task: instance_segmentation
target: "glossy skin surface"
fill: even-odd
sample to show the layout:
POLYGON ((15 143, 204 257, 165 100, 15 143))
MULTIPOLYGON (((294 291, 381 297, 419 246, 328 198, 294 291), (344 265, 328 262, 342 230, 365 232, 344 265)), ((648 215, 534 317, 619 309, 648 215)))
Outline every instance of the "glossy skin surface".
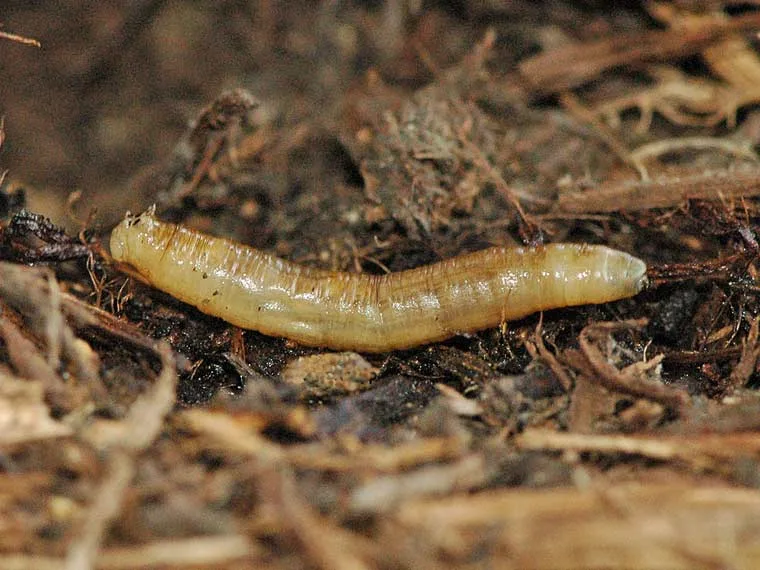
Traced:
POLYGON ((149 212, 123 220, 112 232, 111 253, 116 260, 131 265, 153 286, 208 313, 241 327, 291 339, 307 345, 368 352, 379 352, 412 347, 495 326, 545 309, 608 302, 636 295, 646 284, 646 264, 625 253, 602 246, 557 244, 533 248, 491 248, 410 270, 384 275, 374 275, 333 272, 300 266, 229 240, 213 237, 176 225, 160 222, 149 212))

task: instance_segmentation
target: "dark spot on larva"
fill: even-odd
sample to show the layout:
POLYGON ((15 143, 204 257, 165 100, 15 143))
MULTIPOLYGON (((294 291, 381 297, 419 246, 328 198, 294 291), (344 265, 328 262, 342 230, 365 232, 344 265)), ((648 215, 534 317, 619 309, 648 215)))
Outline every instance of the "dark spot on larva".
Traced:
POLYGON ((221 293, 217 290, 215 290, 212 294, 212 296, 217 296, 221 293))
POLYGON ((208 276, 207 272, 203 272, 202 277, 202 279, 207 279, 208 277, 208 276))
POLYGON ((258 312, 261 312, 262 311, 262 307, 260 306, 258 306, 257 309, 258 312))

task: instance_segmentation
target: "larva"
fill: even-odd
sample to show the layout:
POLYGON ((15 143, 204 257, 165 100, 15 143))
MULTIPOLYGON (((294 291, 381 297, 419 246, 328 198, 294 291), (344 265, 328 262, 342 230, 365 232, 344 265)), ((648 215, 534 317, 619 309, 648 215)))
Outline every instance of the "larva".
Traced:
POLYGON ((130 265, 153 286, 208 313, 243 328, 292 339, 306 345, 367 352, 381 352, 412 347, 487 328, 546 309, 607 302, 636 295, 646 285, 646 267, 644 262, 626 253, 602 246, 558 244, 529 248, 494 247, 414 269, 383 275, 351 274, 304 267, 232 241, 206 235, 181 226, 160 222, 151 211, 135 216, 128 216, 112 232, 110 246, 113 258, 130 265))

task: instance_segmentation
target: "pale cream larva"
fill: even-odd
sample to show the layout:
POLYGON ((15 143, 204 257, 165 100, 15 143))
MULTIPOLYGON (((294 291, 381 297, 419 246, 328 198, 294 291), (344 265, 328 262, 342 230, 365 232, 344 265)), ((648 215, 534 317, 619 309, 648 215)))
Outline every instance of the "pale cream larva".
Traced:
POLYGON ((237 326, 291 339, 306 345, 370 352, 379 352, 412 347, 487 328, 546 309, 608 302, 636 295, 646 285, 646 267, 644 262, 626 253, 602 246, 559 244, 528 248, 495 247, 414 269, 385 275, 350 274, 303 267, 229 240, 209 236, 181 226, 160 222, 150 211, 138 216, 128 216, 112 233, 110 247, 115 260, 129 264, 152 285, 212 316, 217 316, 237 326))

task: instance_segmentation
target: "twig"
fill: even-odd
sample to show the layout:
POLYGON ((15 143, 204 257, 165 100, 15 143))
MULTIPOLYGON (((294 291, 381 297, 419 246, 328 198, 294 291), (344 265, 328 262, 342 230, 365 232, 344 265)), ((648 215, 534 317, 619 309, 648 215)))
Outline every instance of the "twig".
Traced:
POLYGON ((573 380, 552 352, 547 348, 543 339, 542 330, 543 313, 536 328, 534 334, 534 344, 529 342, 525 343, 526 348, 533 358, 539 358, 547 365, 557 378, 566 392, 572 391, 573 380))
POLYGON ((622 370, 618 369, 610 363, 594 342, 605 338, 612 332, 617 330, 642 327, 646 323, 645 319, 618 322, 596 323, 585 327, 578 336, 581 349, 589 364, 596 374, 592 379, 597 380, 608 389, 661 403, 682 413, 689 405, 690 401, 687 392, 667 387, 662 384, 644 379, 643 372, 659 364, 662 360, 662 355, 645 363, 636 363, 622 370))
POLYGON ((556 206, 556 210, 567 213, 595 213, 625 211, 638 211, 679 206, 688 199, 717 200, 756 196, 760 195, 760 170, 749 168, 736 172, 724 171, 681 177, 675 177, 646 181, 637 180, 608 186, 603 185, 590 191, 562 193, 559 197, 556 206))
POLYGON ((34 343, 23 335, 20 329, 3 314, 0 318, 0 336, 3 340, 10 360, 19 375, 26 378, 39 381, 51 392, 60 395, 64 389, 64 383, 53 367, 49 363, 40 353, 34 343))
POLYGON ((137 456, 152 443, 159 434, 166 416, 171 410, 175 402, 176 374, 174 359, 170 347, 162 344, 159 352, 162 362, 162 370, 152 387, 135 401, 122 423, 125 429, 116 433, 116 437, 106 444, 109 452, 107 474, 97 491, 93 502, 88 511, 80 536, 72 543, 66 558, 65 570, 84 570, 94 567, 103 538, 112 520, 118 516, 128 487, 135 473, 137 456))
POLYGON ((353 513, 366 515, 381 513, 393 509, 408 499, 417 499, 422 497, 443 496, 457 491, 474 489, 483 486, 489 477, 489 472, 483 454, 469 454, 456 461, 443 465, 432 465, 423 467, 411 472, 385 475, 371 480, 353 490, 350 499, 350 508, 353 513))
POLYGON ((290 529, 308 557, 309 564, 325 570, 369 570, 369 566, 354 553, 354 542, 360 543, 359 538, 334 526, 326 519, 317 515, 302 499, 292 475, 288 469, 281 467, 275 470, 272 466, 263 466, 260 480, 268 497, 272 501, 286 528, 290 529))
POLYGON ((97 557, 96 566, 99 570, 111 570, 142 569, 150 567, 169 567, 176 568, 180 566, 196 567, 202 565, 217 567, 226 562, 251 556, 254 550, 249 539, 242 535, 231 534, 219 536, 205 536, 169 541, 161 541, 128 548, 114 548, 105 550, 97 557))
POLYGON ((596 41, 574 44, 546 52, 522 61, 519 66, 520 73, 530 87, 537 93, 564 91, 589 81, 607 69, 623 65, 633 65, 644 62, 665 61, 697 52, 709 44, 734 31, 756 29, 760 24, 760 14, 752 13, 734 18, 712 22, 698 30, 657 30, 621 34, 596 41))
POLYGON ((0 37, 25 45, 27 45, 39 48, 41 47, 41 43, 37 39, 30 38, 13 33, 0 31, 0 37))
POLYGON ((94 500, 88 510, 84 525, 80 537, 75 540, 69 549, 66 559, 65 570, 86 570, 95 567, 95 563, 101 543, 111 521, 118 516, 126 490, 133 477, 135 470, 134 458, 124 449, 118 449, 112 451, 107 461, 107 470, 106 475, 96 492, 94 500))
POLYGON ((53 438, 71 436, 73 431, 68 425, 54 420, 50 417, 50 411, 46 401, 46 385, 41 381, 15 377, 0 369, 0 446, 5 454, 9 446, 17 446, 26 442, 37 441, 53 438))
POLYGON ((693 456, 695 452, 684 450, 684 446, 671 441, 667 441, 658 436, 637 436, 597 434, 565 433, 543 429, 528 429, 516 438, 515 443, 519 448, 529 450, 543 450, 612 453, 641 456, 659 460, 683 459, 686 455, 693 456))
POLYGON ((698 469, 724 469, 731 471, 735 466, 735 462, 757 454, 760 449, 760 441, 753 432, 718 434, 693 434, 675 435, 659 433, 630 435, 620 434, 595 434, 565 433, 539 428, 526 430, 515 439, 516 446, 524 450, 543 450, 614 454, 636 455, 662 461, 683 461, 698 469))
MULTIPOLYGON (((96 561, 96 569, 101 570, 143 570, 154 567, 161 568, 170 567, 175 569, 185 566, 196 568, 200 565, 218 567, 224 563, 251 556, 256 551, 246 536, 232 534, 217 536, 202 536, 182 539, 159 541, 132 547, 121 547, 107 549, 101 552, 96 561)), ((18 555, 4 556, 0 555, 0 567, 4 570, 61 570, 61 560, 57 558, 26 555, 18 555)))
POLYGON ((450 437, 429 438, 397 444, 392 449, 382 445, 365 445, 351 453, 327 453, 308 444, 283 447, 271 442, 258 433, 247 428, 245 423, 238 422, 227 413, 219 413, 192 408, 178 413, 177 418, 181 425, 212 440, 213 444, 229 453, 247 455, 252 457, 263 458, 272 463, 283 462, 300 469, 336 472, 347 472, 396 473, 400 470, 407 470, 419 465, 461 457, 464 452, 464 445, 460 438, 454 436, 450 437))
POLYGON ((732 371, 730 375, 729 382, 727 386, 728 390, 737 389, 745 385, 755 370, 758 359, 760 356, 760 347, 758 341, 759 333, 760 317, 756 317, 752 322, 748 336, 743 346, 741 358, 732 371))
POLYGON ((597 114, 587 109, 573 93, 567 91, 560 94, 560 101, 567 111, 577 119, 590 125, 595 133, 603 143, 605 143, 623 162, 636 170, 642 180, 648 180, 648 173, 632 157, 630 151, 615 133, 604 123, 599 118, 597 114))
POLYGON ((90 389, 95 398, 105 398, 105 389, 100 381, 98 356, 84 342, 78 339, 61 314, 61 294, 54 276, 50 270, 33 268, 0 261, 0 296, 26 318, 36 334, 46 340, 48 366, 54 369, 59 368, 62 353, 74 367, 78 376, 90 389))
POLYGON ((649 158, 661 156, 665 154, 686 149, 703 150, 718 150, 734 156, 756 162, 758 161, 758 156, 749 143, 744 143, 725 138, 697 136, 686 137, 662 139, 638 146, 630 152, 630 158, 643 169, 642 163, 649 158))

